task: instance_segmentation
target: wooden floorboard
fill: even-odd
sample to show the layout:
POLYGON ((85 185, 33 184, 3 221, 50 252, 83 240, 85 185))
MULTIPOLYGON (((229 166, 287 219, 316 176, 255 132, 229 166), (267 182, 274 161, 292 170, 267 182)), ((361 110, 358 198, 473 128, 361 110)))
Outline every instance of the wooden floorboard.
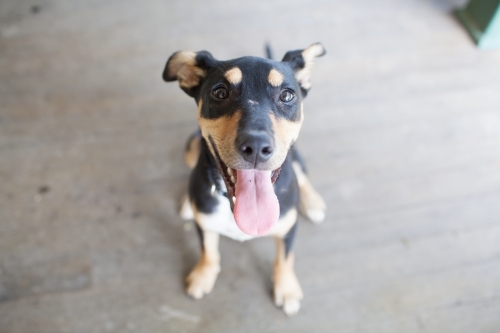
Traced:
POLYGON ((44 1, 39 4, 8 0, 0 2, 0 333, 189 332, 350 332, 453 332, 496 333, 500 331, 500 51, 478 51, 451 12, 466 0, 309 1, 282 0, 253 2, 128 0, 124 1, 44 1), (208 50, 219 59, 262 54, 265 41, 270 41, 276 57, 321 40, 329 53, 317 60, 312 77, 313 88, 305 101, 305 122, 297 145, 307 162, 311 180, 329 205, 325 223, 316 226, 301 217, 295 249, 297 274, 306 294, 299 315, 289 319, 272 302, 273 240, 265 238, 243 243, 221 239, 222 270, 212 294, 197 302, 185 296, 183 279, 198 259, 199 244, 193 222, 182 222, 177 213, 179 199, 184 195, 189 174, 182 157, 186 138, 196 129, 196 104, 173 83, 165 84, 160 77, 168 56, 177 50, 208 50))

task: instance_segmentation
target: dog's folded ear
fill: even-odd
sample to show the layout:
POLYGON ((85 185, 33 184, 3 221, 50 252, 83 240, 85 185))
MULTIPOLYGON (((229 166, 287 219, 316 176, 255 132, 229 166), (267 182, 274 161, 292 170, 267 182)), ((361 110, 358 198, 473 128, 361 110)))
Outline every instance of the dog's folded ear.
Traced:
POLYGON ((209 68, 215 65, 217 61, 213 57, 209 52, 205 51, 196 52, 180 51, 175 53, 168 59, 162 76, 164 80, 168 82, 178 80, 181 88, 190 96, 195 97, 197 89, 200 85, 202 81, 206 76, 209 68))
POLYGON ((311 88, 310 77, 311 70, 313 66, 313 62, 314 58, 322 56, 326 53, 326 51, 321 43, 316 43, 311 45, 305 49, 292 51, 287 52, 281 62, 289 63, 294 70, 296 79, 300 85, 303 97, 307 95, 308 90, 311 88))

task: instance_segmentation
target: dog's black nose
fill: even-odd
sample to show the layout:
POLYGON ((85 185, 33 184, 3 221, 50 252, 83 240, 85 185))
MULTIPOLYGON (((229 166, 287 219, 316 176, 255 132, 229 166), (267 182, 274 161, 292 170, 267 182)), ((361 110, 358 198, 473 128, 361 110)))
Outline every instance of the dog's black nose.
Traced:
POLYGON ((242 133, 238 136, 237 143, 237 147, 239 150, 239 152, 245 160, 251 163, 255 164, 267 161, 272 155, 274 151, 274 146, 271 138, 266 132, 254 131, 250 131, 248 132, 242 133))

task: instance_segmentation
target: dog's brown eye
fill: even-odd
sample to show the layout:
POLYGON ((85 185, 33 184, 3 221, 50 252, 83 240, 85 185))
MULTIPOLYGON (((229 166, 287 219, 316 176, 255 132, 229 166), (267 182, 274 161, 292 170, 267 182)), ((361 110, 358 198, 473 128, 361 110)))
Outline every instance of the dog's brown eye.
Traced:
POLYGON ((227 98, 229 94, 227 89, 223 87, 218 87, 212 91, 212 95, 218 99, 225 99, 227 98))
POLYGON ((293 100, 295 96, 295 94, 291 91, 289 90, 285 90, 281 92, 280 96, 280 100, 283 102, 289 102, 293 100))

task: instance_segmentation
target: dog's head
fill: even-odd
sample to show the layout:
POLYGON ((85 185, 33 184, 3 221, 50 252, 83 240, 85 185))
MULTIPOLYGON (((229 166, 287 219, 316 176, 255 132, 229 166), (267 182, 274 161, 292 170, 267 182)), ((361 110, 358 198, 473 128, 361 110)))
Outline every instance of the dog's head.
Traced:
POLYGON ((218 61, 207 51, 195 52, 181 51, 173 54, 168 60, 163 75, 165 81, 179 81, 179 85, 187 94, 195 99, 198 106, 198 121, 202 135, 217 163, 228 190, 236 221, 241 230, 250 234, 265 234, 279 218, 279 206, 272 185, 277 177, 290 148, 297 138, 304 118, 302 102, 311 86, 309 80, 314 58, 322 55, 326 52, 320 43, 314 44, 303 50, 289 51, 281 62, 255 57, 244 57, 227 61, 218 61), (256 224, 255 219, 267 221, 256 224))

